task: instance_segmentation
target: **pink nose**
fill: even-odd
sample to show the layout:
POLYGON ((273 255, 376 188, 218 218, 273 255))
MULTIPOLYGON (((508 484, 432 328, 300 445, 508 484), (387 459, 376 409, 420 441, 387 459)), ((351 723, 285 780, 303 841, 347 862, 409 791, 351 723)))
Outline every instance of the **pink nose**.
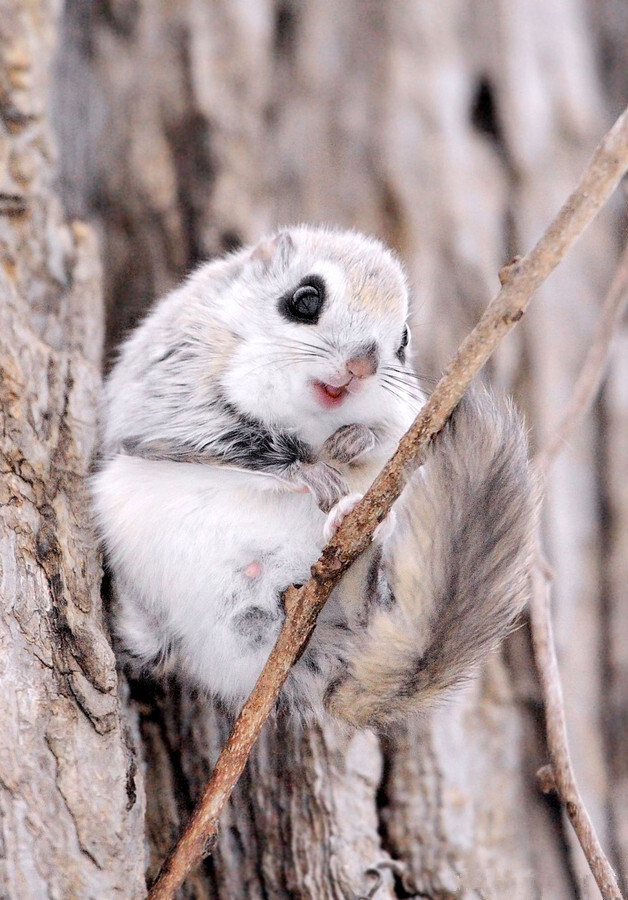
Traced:
POLYGON ((376 372, 378 363, 376 353, 370 352, 362 356, 358 356, 349 360, 346 364, 347 370, 354 376, 361 379, 372 375, 376 372))

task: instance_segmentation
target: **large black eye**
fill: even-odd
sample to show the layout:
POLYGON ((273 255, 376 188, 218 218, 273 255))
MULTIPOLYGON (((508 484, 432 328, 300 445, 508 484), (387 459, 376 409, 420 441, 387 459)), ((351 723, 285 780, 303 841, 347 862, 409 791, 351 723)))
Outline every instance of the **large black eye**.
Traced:
POLYGON ((396 354, 399 359, 402 363, 405 362, 406 352, 410 339, 410 331, 408 326, 406 325, 403 332, 401 342, 398 349, 396 354))
POLYGON ((325 297, 325 287, 323 281, 316 276, 308 276, 300 285, 282 297, 279 305, 279 309, 283 316, 290 321, 309 324, 313 324, 317 322, 321 312, 325 297))

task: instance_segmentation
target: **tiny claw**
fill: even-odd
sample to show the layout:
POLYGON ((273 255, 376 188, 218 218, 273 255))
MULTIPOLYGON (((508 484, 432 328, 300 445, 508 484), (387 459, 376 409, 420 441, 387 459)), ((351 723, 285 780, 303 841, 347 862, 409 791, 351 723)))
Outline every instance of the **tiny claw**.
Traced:
POLYGON ((333 507, 329 513, 323 528, 323 536, 325 543, 329 542, 346 516, 352 511, 364 495, 357 493, 352 493, 344 497, 333 507))
MULTIPOLYGON (((333 507, 328 516, 323 529, 323 536, 326 543, 330 540, 337 530, 344 519, 355 507, 362 500, 363 495, 358 493, 353 493, 344 497, 333 507)), ((390 510, 386 517, 376 527, 373 533, 373 540, 383 544, 392 534, 396 526, 397 520, 397 516, 395 510, 390 510)))
POLYGON ((397 521, 397 516, 395 511, 391 509, 385 518, 376 527, 373 534, 373 540, 382 543, 386 542, 389 539, 396 527, 397 521))

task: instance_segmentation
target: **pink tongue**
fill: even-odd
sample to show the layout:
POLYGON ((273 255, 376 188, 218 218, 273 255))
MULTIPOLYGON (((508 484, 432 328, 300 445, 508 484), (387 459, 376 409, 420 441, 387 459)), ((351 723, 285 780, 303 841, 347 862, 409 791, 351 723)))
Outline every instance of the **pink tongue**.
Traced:
POLYGON ((344 389, 343 387, 334 387, 325 383, 323 386, 326 393, 333 398, 337 398, 343 393, 344 389))

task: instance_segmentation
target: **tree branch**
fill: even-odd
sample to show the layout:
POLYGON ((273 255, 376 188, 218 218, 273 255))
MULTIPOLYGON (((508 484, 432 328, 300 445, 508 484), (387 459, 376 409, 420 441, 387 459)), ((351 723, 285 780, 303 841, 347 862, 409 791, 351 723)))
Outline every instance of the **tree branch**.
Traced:
POLYGON ((501 271, 502 289, 490 304, 478 324, 463 342, 428 401, 388 462, 360 503, 345 519, 313 568, 311 579, 301 588, 290 587, 285 595, 287 616, 278 640, 220 755, 205 791, 178 843, 164 863, 149 896, 150 900, 172 898, 190 870, 207 854, 218 827, 218 820, 293 663, 298 658, 314 627, 317 616, 340 577, 371 541, 376 526, 383 520, 403 488, 407 471, 421 462, 428 444, 442 428, 474 376, 487 360, 499 342, 521 318, 533 294, 562 259, 568 249, 605 203, 628 166, 628 109, 620 117, 598 147, 579 184, 531 252, 501 271))
POLYGON ((591 343, 575 386, 560 423, 547 443, 536 455, 534 461, 539 472, 545 477, 553 461, 565 445, 571 433, 589 411, 597 395, 604 373, 611 342, 616 328, 622 317, 628 302, 628 244, 622 252, 615 275, 603 303, 594 331, 591 343))
MULTIPOLYGON (((551 574, 544 562, 539 538, 536 561, 532 573, 531 625, 535 660, 541 684, 545 709, 547 742, 551 765, 540 770, 539 777, 542 790, 546 793, 554 789, 564 804, 577 837, 604 900, 622 900, 615 874, 603 850, 579 792, 569 752, 563 697, 551 621, 551 574)), ((622 254, 613 281, 602 306, 590 346, 563 418, 544 448, 537 453, 534 462, 541 475, 545 478, 550 466, 576 427, 591 408, 602 380, 613 335, 628 302, 628 244, 622 254)))
POLYGON ((542 790, 547 793, 554 788, 565 807, 579 842, 604 900, 622 900, 615 874, 602 848, 578 789, 569 753, 563 698, 551 622, 550 577, 546 567, 542 565, 541 550, 537 546, 537 560, 532 569, 532 586, 531 619, 534 653, 541 683, 545 708, 547 741, 551 762, 551 773, 544 766, 540 773, 542 790))

